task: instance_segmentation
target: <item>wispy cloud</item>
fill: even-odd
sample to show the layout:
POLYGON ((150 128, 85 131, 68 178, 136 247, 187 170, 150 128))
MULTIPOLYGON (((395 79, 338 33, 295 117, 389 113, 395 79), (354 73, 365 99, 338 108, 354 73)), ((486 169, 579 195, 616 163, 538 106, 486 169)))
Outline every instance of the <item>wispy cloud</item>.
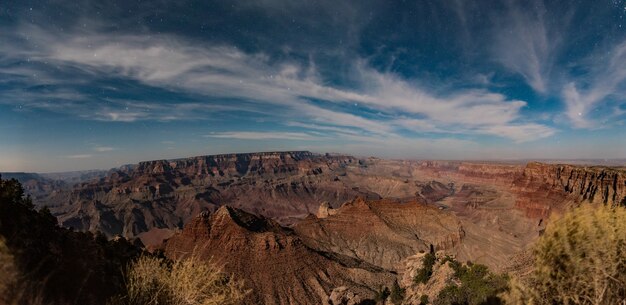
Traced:
MULTIPOLYGON (((618 101, 624 101, 623 97, 626 92, 626 88, 623 87, 626 80, 626 42, 623 42, 608 51, 600 51, 590 57, 586 66, 581 67, 590 72, 582 76, 575 77, 563 87, 562 94, 563 99, 566 105, 566 115, 569 119, 574 127, 579 128, 599 127, 598 122, 592 121, 589 117, 591 111, 612 96, 616 96, 618 101)), ((605 109, 609 117, 617 116, 621 115, 619 108, 614 106, 613 108, 605 109)))
MULTIPOLYGON (((520 74, 535 91, 546 94, 549 89, 550 75, 555 59, 555 54, 558 50, 564 34, 555 23, 567 21, 562 19, 558 21, 552 20, 552 27, 548 27, 546 23, 550 17, 546 15, 546 9, 542 1, 538 0, 526 1, 506 1, 506 12, 501 16, 496 17, 494 27, 492 52, 495 59, 504 66, 514 72, 520 74)), ((563 16, 567 16, 567 8, 564 8, 563 16)))
MULTIPOLYGON (((328 85, 313 63, 307 66, 291 61, 275 62, 263 53, 250 54, 233 47, 204 45, 169 35, 138 36, 134 35, 112 35, 92 33, 52 34, 37 28, 29 27, 22 30, 28 32, 30 43, 39 45, 23 50, 0 48, 6 58, 29 56, 32 60, 50 62, 60 67, 70 67, 98 75, 115 76, 135 80, 147 85, 177 91, 203 95, 215 99, 238 99, 249 103, 251 111, 265 112, 268 116, 296 119, 314 124, 357 129, 367 134, 386 137, 394 136, 399 129, 409 130, 415 134, 437 132, 448 133, 483 134, 507 137, 517 141, 526 141, 554 134, 554 129, 521 119, 520 112, 528 103, 518 100, 511 100, 501 94, 480 89, 460 90, 438 95, 421 87, 419 83, 371 68, 366 61, 356 59, 352 66, 352 77, 359 82, 352 88, 339 88, 328 85), (320 100, 339 106, 329 108, 310 101, 320 100), (374 115, 363 115, 360 110, 374 115), (347 108, 354 103, 356 108, 347 108), (267 105, 273 105, 269 112, 267 105)), ((124 122, 157 119, 163 120, 192 119, 196 117, 206 117, 210 111, 229 111, 228 106, 213 102, 172 104, 111 100, 106 104, 97 106, 93 109, 67 110, 87 119, 124 122)), ((50 107, 51 103, 30 103, 32 107, 50 107)), ((236 109, 244 104, 229 108, 236 109)))

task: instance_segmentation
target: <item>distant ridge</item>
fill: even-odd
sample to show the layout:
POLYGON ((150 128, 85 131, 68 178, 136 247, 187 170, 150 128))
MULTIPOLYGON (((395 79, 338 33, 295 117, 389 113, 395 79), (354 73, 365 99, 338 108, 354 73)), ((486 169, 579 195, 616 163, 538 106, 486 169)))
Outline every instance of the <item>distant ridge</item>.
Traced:
POLYGON ((166 161, 177 161, 190 159, 203 158, 212 158, 210 157, 216 158, 236 156, 259 156, 282 155, 298 155, 317 156, 321 156, 322 154, 313 153, 309 151, 303 150, 297 150, 293 151, 272 151, 254 152, 232 153, 215 154, 205 155, 200 155, 188 157, 184 157, 171 159, 161 159, 141 161, 138 163, 157 161, 165 160, 166 161))

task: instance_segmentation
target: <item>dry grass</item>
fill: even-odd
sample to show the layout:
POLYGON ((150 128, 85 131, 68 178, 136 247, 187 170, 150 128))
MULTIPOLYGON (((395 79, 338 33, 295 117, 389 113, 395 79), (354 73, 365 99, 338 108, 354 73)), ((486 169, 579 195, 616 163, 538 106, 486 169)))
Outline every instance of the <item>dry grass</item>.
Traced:
POLYGON ((246 293, 243 288, 243 283, 229 277, 213 264, 202 261, 196 256, 173 262, 169 262, 164 259, 147 256, 142 256, 128 268, 126 279, 126 295, 110 302, 116 304, 157 305, 218 305, 237 304, 244 298, 246 293))
POLYGON ((507 304, 533 304, 537 305, 550 304, 626 304, 626 209, 620 207, 594 206, 585 205, 576 209, 549 225, 545 233, 538 241, 534 249, 535 269, 527 279, 513 281, 507 304))

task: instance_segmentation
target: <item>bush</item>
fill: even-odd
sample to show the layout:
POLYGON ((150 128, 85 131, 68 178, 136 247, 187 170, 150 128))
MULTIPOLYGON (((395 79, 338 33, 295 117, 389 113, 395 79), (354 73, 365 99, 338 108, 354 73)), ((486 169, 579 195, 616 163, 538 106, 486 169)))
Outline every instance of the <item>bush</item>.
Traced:
POLYGON ((508 286, 508 278, 503 275, 497 275, 490 272, 486 266, 477 264, 462 265, 454 260, 450 260, 450 265, 455 272, 455 276, 459 281, 461 285, 450 285, 444 288, 439 294, 434 302, 435 305, 466 304, 470 305, 487 304, 503 304, 497 295, 507 290, 508 286))
POLYGON ((390 296, 390 292, 388 288, 386 287, 380 287, 378 291, 376 292, 374 300, 377 302, 382 302, 386 301, 389 296, 390 296))
POLYGON ((525 281, 516 280, 512 282, 512 290, 508 297, 509 304, 622 304, 626 298, 626 209, 622 207, 594 206, 586 205, 575 209, 548 225, 545 232, 534 247, 534 270, 525 281))
POLYGON ((187 259, 172 262, 162 258, 147 256, 142 256, 129 267, 126 273, 126 294, 113 299, 110 304, 155 305, 202 305, 217 304, 222 305, 235 304, 241 301, 247 292, 243 291, 243 283, 232 279, 224 274, 213 264, 202 261, 195 256, 187 259))
POLYGON ((414 282, 418 284, 423 283, 427 283, 430 278, 432 275, 433 271, 433 267, 436 261, 436 257, 434 253, 430 252, 424 256, 422 268, 418 269, 417 272, 416 276, 414 278, 414 282))
POLYGON ((400 287, 397 281, 394 281, 391 291, 390 296, 391 302, 396 305, 401 304, 405 297, 405 289, 400 287))
POLYGON ((428 295, 423 295, 420 297, 420 301, 419 305, 425 305, 429 304, 429 299, 428 295))

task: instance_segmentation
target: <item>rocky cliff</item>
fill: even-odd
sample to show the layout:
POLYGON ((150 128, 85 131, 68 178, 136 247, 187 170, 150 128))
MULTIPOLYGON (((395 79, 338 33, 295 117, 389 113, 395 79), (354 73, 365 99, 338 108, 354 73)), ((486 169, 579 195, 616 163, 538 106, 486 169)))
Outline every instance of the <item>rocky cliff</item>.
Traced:
POLYGON ((547 164, 532 162, 527 165, 522 174, 515 182, 515 188, 519 193, 518 206, 527 211, 529 216, 541 217, 549 215, 553 209, 559 211, 573 205, 583 203, 618 205, 626 205, 626 171, 619 168, 592 166, 580 166, 557 164, 547 164))

